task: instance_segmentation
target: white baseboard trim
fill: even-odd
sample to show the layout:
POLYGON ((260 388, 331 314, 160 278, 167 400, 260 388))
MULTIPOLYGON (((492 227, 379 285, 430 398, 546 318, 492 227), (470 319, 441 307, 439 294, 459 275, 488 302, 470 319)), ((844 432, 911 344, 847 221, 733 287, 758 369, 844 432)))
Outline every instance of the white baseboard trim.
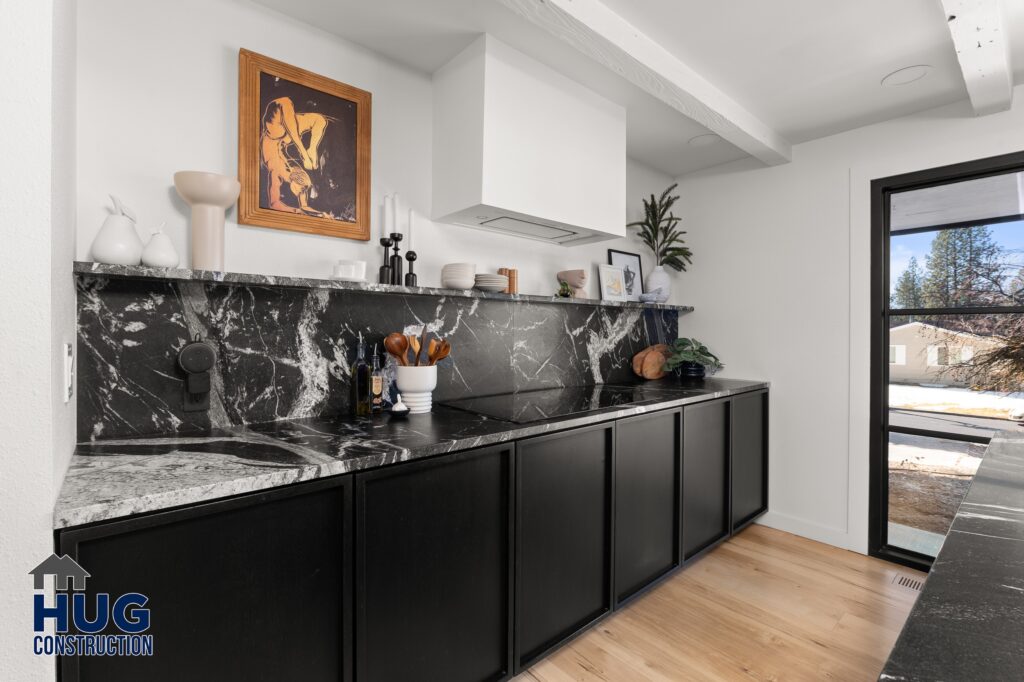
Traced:
POLYGON ((819 524, 797 517, 775 511, 769 511, 758 519, 757 523, 813 540, 863 554, 862 543, 853 538, 847 530, 819 524))

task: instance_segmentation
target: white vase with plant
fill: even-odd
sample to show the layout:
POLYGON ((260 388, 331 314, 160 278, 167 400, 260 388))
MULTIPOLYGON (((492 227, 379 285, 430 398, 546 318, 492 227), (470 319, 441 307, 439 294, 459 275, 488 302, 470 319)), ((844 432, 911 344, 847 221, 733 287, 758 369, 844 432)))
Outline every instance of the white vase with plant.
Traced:
POLYGON ((678 185, 674 183, 664 191, 659 199, 651 195, 650 200, 644 199, 644 219, 626 225, 639 228, 638 235, 645 245, 654 253, 655 267, 648 277, 646 290, 649 294, 659 290, 658 302, 667 301, 671 294, 671 277, 666 269, 671 269, 680 272, 686 270, 686 265, 691 263, 692 251, 685 245, 682 237, 686 232, 678 229, 678 223, 682 220, 671 212, 672 207, 679 197, 670 194, 678 185))

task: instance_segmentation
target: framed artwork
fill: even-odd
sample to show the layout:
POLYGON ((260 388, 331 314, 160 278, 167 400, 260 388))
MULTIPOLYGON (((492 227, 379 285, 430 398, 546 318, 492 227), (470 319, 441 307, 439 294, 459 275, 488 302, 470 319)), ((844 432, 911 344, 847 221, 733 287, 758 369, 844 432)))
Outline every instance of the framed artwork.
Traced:
POLYGON ((602 300, 613 301, 626 301, 624 270, 621 267, 613 265, 598 265, 599 271, 599 280, 602 300))
POLYGON ((626 300, 639 301, 643 290, 643 281, 640 254, 608 249, 608 264, 619 266, 623 269, 626 300))
POLYGON ((370 238, 371 93, 243 49, 239 53, 239 178, 241 185, 238 223, 362 240, 370 238))

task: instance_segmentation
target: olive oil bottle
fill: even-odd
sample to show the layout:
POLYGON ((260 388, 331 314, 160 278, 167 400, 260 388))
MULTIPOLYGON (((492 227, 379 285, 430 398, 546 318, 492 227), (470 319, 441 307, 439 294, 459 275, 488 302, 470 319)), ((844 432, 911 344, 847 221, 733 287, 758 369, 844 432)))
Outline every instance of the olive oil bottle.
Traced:
POLYGON ((356 361, 351 366, 350 386, 351 390, 350 411, 356 416, 369 416, 371 412, 371 369, 365 359, 365 345, 360 331, 358 340, 356 361))

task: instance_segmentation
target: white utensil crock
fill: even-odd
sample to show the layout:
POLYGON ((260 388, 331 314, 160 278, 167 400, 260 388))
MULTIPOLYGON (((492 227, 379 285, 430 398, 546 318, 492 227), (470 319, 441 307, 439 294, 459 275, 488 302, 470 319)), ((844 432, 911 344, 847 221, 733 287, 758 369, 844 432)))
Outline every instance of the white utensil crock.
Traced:
POLYGON ((430 366, 397 366, 396 371, 396 383, 404 403, 408 406, 410 414, 420 414, 430 412, 432 407, 432 392, 437 384, 437 365, 430 366))

